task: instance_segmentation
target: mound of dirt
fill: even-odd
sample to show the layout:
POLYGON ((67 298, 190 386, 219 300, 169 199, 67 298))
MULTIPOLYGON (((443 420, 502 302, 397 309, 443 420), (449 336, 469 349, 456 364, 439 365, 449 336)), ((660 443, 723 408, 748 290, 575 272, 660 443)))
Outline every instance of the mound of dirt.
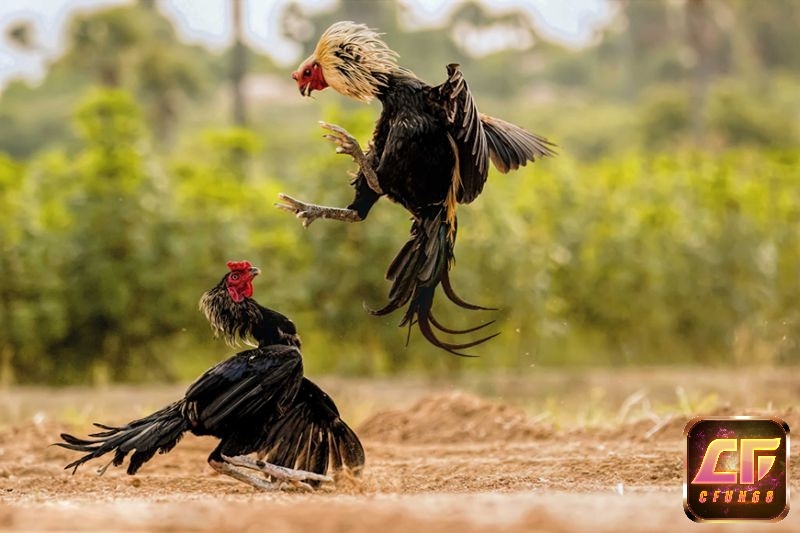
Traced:
POLYGON ((432 444, 443 443, 468 442, 519 441, 546 438, 555 433, 551 426, 531 419, 521 409, 505 404, 492 402, 479 397, 461 392, 428 395, 407 409, 383 411, 371 417, 360 426, 359 435, 365 439, 389 443, 432 444))

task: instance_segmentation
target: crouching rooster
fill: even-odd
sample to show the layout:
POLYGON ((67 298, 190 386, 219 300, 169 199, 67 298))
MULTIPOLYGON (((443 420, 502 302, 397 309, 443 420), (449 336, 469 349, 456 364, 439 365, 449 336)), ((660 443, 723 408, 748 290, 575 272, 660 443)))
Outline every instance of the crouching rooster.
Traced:
POLYGON ((88 453, 65 467, 74 471, 85 462, 113 452, 112 464, 119 467, 131 453, 126 473, 133 474, 156 453, 167 453, 179 442, 185 432, 218 437, 220 441, 207 460, 215 470, 260 489, 272 490, 287 486, 309 489, 331 479, 325 473, 345 467, 358 474, 365 463, 364 451, 357 436, 340 417, 334 401, 316 385, 304 377, 299 338, 293 323, 284 315, 262 306, 252 299, 253 291, 252 280, 260 272, 248 262, 228 262, 229 271, 216 286, 201 296, 200 307, 216 332, 232 345, 242 341, 255 340, 257 347, 239 353, 210 369, 191 385, 183 398, 150 415, 122 426, 95 425, 103 430, 84 440, 65 433, 57 445, 68 449, 88 453), (270 479, 252 474, 246 470, 254 470, 267 475, 270 479))
POLYGON ((516 169, 537 158, 553 154, 551 143, 508 122, 479 113, 458 65, 447 66, 448 79, 439 86, 430 86, 396 64, 396 55, 372 29, 352 22, 337 22, 323 33, 313 54, 292 74, 303 96, 330 87, 343 95, 365 102, 378 98, 383 107, 367 153, 363 152, 358 143, 348 132, 338 126, 321 123, 330 132, 324 136, 338 145, 337 152, 351 155, 360 167, 354 180, 355 198, 347 208, 325 207, 307 203, 284 194, 277 206, 293 213, 307 226, 318 218, 355 222, 364 220, 377 200, 384 195, 405 207, 413 216, 410 239, 393 260, 386 275, 392 283, 387 304, 372 314, 385 315, 409 304, 400 325, 412 327, 416 323, 424 337, 435 346, 459 355, 460 351, 485 342, 497 334, 471 342, 457 344, 441 341, 433 329, 452 334, 471 333, 490 324, 459 331, 442 326, 431 313, 436 286, 441 285, 448 299, 461 307, 474 310, 487 308, 467 303, 455 294, 448 276, 453 262, 457 223, 456 208, 459 203, 470 204, 481 192, 487 179, 489 159, 502 174, 516 169))

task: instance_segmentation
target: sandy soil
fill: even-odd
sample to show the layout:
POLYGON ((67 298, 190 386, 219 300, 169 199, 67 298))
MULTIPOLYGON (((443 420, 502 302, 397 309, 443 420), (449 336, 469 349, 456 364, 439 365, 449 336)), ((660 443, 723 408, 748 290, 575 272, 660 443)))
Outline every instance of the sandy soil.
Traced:
MULTIPOLYGON (((576 427, 520 406, 459 391, 436 391, 436 387, 414 387, 415 393, 399 392, 405 401, 390 398, 384 406, 362 416, 355 424, 364 442, 368 461, 363 477, 356 481, 341 476, 335 485, 313 493, 261 493, 215 473, 206 465, 206 457, 214 445, 213 439, 187 436, 172 453, 151 460, 136 477, 126 476, 122 470, 110 468, 103 477, 96 476, 92 463, 73 476, 61 469, 76 455, 60 448, 45 446, 66 429, 83 435, 90 429, 84 419, 89 405, 90 416, 101 413, 115 416, 105 422, 121 421, 127 411, 138 417, 137 400, 145 392, 154 402, 174 396, 178 388, 53 392, 27 390, 2 392, 4 406, 15 406, 16 414, 0 420, 0 529, 276 531, 358 532, 431 531, 616 531, 620 530, 673 531, 693 527, 716 531, 725 525, 694 524, 685 517, 682 507, 682 429, 688 417, 672 413, 629 416, 648 396, 634 392, 641 382, 629 384, 632 392, 618 404, 610 425, 576 427)), ((800 531, 800 513, 791 513, 781 524, 763 524, 764 531, 800 531)), ((800 415, 786 404, 770 410, 797 428, 800 415)), ((350 390, 351 395, 379 396, 339 382, 330 386, 350 390)), ((752 412, 753 408, 716 407, 715 413, 752 412)), ((798 480, 794 453, 791 477, 798 480)))

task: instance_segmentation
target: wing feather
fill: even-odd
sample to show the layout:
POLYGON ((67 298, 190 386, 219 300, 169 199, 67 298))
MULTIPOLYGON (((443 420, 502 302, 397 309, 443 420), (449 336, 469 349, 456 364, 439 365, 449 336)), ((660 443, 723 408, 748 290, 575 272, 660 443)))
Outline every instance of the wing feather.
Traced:
POLYGON ((304 377, 290 410, 271 427, 262 448, 264 460, 276 465, 319 473, 324 473, 330 469, 337 470, 345 466, 358 473, 362 468, 365 461, 364 450, 357 436, 347 424, 340 418, 338 410, 332 399, 316 385, 304 377))
POLYGON ((434 88, 438 95, 437 101, 443 108, 450 134, 455 138, 461 182, 457 198, 459 203, 470 203, 480 194, 488 176, 488 161, 490 160, 500 172, 504 173, 518 168, 538 157, 554 155, 553 144, 543 137, 530 133, 515 125, 505 121, 484 115, 479 112, 458 64, 447 65, 448 78, 444 83, 434 88))
POLYGON ((555 155, 554 144, 543 137, 530 133, 511 123, 486 115, 481 115, 481 121, 486 135, 490 158, 495 167, 502 173, 517 169, 521 166, 525 166, 528 161, 534 162, 536 158, 555 155))
POLYGON ((456 142, 458 156, 461 185, 458 195, 458 202, 469 203, 480 194, 488 172, 488 159, 487 142, 478 111, 467 84, 457 64, 447 65, 448 79, 436 88, 439 95, 439 102, 443 105, 450 132, 456 142))
POLYGON ((194 422, 209 431, 253 417, 266 420, 273 416, 277 417, 290 406, 302 380, 302 361, 300 353, 294 346, 270 346, 243 352, 213 367, 190 386, 186 394, 186 402, 194 422))

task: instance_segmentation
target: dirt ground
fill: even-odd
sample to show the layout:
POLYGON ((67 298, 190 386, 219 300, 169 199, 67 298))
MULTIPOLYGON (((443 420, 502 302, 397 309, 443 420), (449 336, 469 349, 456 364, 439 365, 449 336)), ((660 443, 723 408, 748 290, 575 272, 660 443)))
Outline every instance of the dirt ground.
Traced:
MULTIPOLYGON (((683 426, 696 410, 721 414, 771 413, 783 416, 792 428, 800 422, 800 378, 787 371, 737 373, 658 370, 541 374, 484 380, 460 379, 454 382, 321 380, 364 441, 368 465, 358 481, 341 476, 334 485, 313 493, 262 493, 213 472, 205 461, 215 439, 187 436, 172 453, 154 458, 134 477, 112 467, 100 478, 91 463, 72 475, 62 469, 76 453, 50 446, 65 429, 82 435, 90 431, 89 421, 120 422, 141 415, 181 394, 182 387, 117 387, 99 390, 75 389, 16 389, 0 391, 0 530, 159 530, 369 532, 422 531, 673 531, 697 527, 709 531, 731 529, 729 525, 693 524, 682 510, 683 426)), ((790 512, 782 523, 761 525, 764 531, 800 531, 800 513, 790 512)), ((796 454, 792 452, 791 477, 797 479, 796 454)))

